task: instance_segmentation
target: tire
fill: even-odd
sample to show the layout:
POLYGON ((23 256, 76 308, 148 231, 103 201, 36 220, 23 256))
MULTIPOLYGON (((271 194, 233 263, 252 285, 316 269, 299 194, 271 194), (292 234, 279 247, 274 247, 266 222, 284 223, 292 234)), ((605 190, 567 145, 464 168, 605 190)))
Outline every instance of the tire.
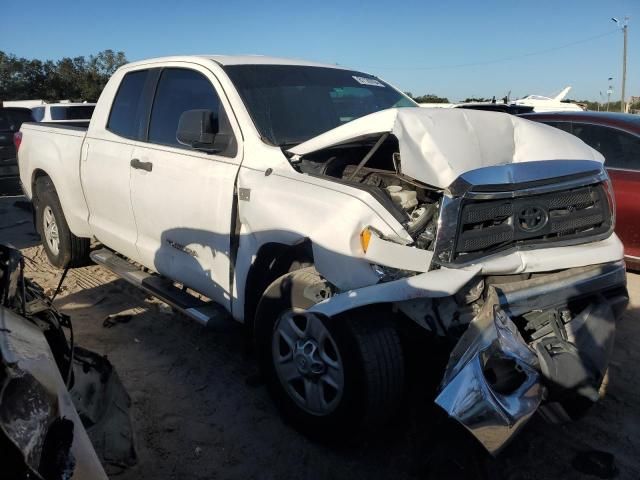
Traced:
POLYGON ((40 234, 45 251, 50 263, 54 266, 59 268, 83 266, 89 263, 90 240, 86 238, 79 238, 70 231, 54 186, 49 177, 41 177, 36 182, 35 214, 36 230, 40 234))
POLYGON ((327 296, 328 285, 312 267, 285 274, 272 283, 264 293, 258 307, 254 332, 260 367, 270 392, 283 416, 296 428, 313 437, 334 441, 365 429, 369 430, 382 425, 394 414, 404 392, 404 359, 399 337, 391 322, 372 311, 360 311, 329 318, 309 314, 303 311, 327 296), (284 339, 292 331, 291 322, 306 333, 294 343, 284 339), (314 392, 320 392, 321 401, 308 401, 314 392), (310 343, 316 348, 312 356, 304 356, 303 352, 312 350, 310 343), (305 359, 306 368, 300 367, 300 357, 305 359), (324 338, 323 330, 329 337, 319 341, 317 337, 324 338), (284 358, 291 359, 286 361, 286 369, 282 367, 284 358), (285 376, 293 379, 287 383, 285 376), (324 289, 325 295, 317 294, 324 289))

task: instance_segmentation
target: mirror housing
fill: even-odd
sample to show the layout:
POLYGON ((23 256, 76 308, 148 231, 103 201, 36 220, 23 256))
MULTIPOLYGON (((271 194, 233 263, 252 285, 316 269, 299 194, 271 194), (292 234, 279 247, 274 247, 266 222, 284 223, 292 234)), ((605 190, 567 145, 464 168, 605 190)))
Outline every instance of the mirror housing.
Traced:
POLYGON ((220 147, 214 144, 218 131, 218 122, 214 120, 214 114, 211 110, 201 109, 195 110, 188 110, 182 113, 180 117, 176 134, 176 139, 180 144, 192 147, 192 148, 210 153, 215 153, 220 151, 220 147))

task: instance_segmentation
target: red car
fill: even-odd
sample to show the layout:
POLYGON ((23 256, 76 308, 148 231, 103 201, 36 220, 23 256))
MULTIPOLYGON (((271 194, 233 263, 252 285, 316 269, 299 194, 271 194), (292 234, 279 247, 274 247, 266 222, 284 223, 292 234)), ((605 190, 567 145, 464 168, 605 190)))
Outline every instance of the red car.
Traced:
POLYGON ((616 232, 624 244, 627 264, 630 268, 640 269, 640 115, 604 112, 587 112, 530 113, 521 115, 522 117, 547 124, 573 134, 598 151, 605 157, 605 164, 613 183, 616 201, 616 232))

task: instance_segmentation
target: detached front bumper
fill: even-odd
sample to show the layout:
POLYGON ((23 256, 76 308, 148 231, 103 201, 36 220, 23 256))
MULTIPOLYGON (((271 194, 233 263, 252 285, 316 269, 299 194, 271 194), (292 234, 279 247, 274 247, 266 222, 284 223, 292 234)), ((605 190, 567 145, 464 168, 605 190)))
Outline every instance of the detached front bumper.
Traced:
POLYGON ((565 407, 568 399, 582 398, 592 402, 598 400, 598 390, 607 367, 615 336, 615 321, 622 313, 628 301, 624 264, 617 262, 595 266, 576 268, 552 274, 541 274, 524 281, 489 286, 483 308, 470 324, 451 354, 436 403, 472 433, 491 454, 497 454, 540 407, 548 420, 564 420, 572 417, 565 407))

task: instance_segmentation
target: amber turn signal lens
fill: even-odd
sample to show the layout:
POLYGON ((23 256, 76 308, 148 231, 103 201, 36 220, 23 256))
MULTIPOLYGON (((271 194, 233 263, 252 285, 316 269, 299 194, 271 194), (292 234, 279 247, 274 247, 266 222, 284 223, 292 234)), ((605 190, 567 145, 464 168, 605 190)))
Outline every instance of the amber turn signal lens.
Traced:
POLYGON ((369 244, 372 234, 371 230, 368 228, 364 228, 366 229, 363 229, 360 235, 361 246, 366 254, 369 244))

